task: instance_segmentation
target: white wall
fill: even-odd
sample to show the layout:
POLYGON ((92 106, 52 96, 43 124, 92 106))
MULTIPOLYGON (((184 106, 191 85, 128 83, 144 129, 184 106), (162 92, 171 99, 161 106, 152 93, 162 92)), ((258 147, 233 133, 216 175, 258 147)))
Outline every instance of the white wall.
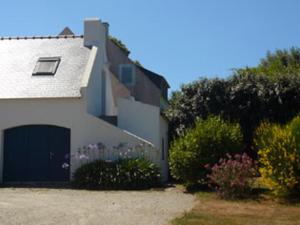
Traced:
POLYGON ((91 51, 89 60, 86 68, 85 75, 87 78, 86 84, 84 84, 85 88, 85 92, 87 105, 87 112, 95 116, 99 116, 101 115, 103 110, 102 95, 102 89, 101 91, 102 83, 102 69, 104 64, 104 60, 99 49, 97 47, 93 47, 91 51))
POLYGON ((118 126, 122 129, 126 130, 144 139, 149 141, 159 148, 160 147, 159 132, 159 122, 160 108, 147 104, 142 103, 131 99, 119 98, 118 101, 118 126))
MULTIPOLYGON (((124 142, 133 145, 139 144, 142 140, 137 138, 134 136, 124 132, 118 128, 111 125, 97 118, 86 113, 85 104, 83 99, 34 99, 30 100, 0 100, 0 132, 3 132, 0 136, 0 181, 2 181, 3 159, 3 133, 5 129, 23 125, 40 124, 55 125, 71 129, 71 154, 76 153, 79 148, 88 144, 102 142, 108 147, 117 146, 120 142, 124 142)), ((75 161, 71 161, 71 174, 79 166, 75 161)))
POLYGON ((110 109, 111 107, 107 98, 107 91, 105 87, 109 87, 108 84, 110 81, 106 71, 108 61, 107 60, 106 41, 108 37, 108 27, 102 23, 100 19, 96 18, 92 18, 84 20, 84 46, 91 48, 91 52, 84 74, 82 85, 85 89, 85 93, 87 101, 87 109, 89 113, 98 117, 101 115, 106 114, 106 109, 110 109))
POLYGON ((112 87, 112 75, 108 69, 109 68, 105 68, 103 75, 104 77, 105 75, 105 111, 105 115, 110 116, 116 116, 117 112, 116 111, 116 107, 117 107, 115 102, 114 99, 112 87))
POLYGON ((142 103, 137 101, 124 98, 118 98, 118 127, 119 127, 132 133, 154 144, 154 145, 159 151, 158 161, 163 173, 163 178, 167 180, 168 174, 168 158, 167 160, 168 152, 168 124, 166 120, 161 116, 159 107, 154 106, 147 104, 142 103), (165 156, 163 161, 162 159, 162 138, 164 138, 165 146, 165 156))
POLYGON ((161 140, 164 139, 165 150, 164 155, 164 160, 162 160, 162 155, 160 159, 160 164, 162 168, 163 176, 164 177, 168 177, 168 154, 169 156, 168 151, 169 144, 168 135, 168 122, 165 118, 160 115, 160 138, 161 140))

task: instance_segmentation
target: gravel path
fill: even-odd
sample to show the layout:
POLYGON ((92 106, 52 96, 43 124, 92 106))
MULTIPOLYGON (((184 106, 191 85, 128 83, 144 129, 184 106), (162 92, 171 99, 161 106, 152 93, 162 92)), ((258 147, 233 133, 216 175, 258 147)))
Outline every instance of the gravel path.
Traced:
POLYGON ((7 225, 48 225, 52 224, 59 225, 135 225, 162 225, 167 224, 171 219, 192 208, 195 202, 195 198, 191 195, 185 194, 174 188, 170 188, 163 191, 93 191, 62 189, 22 188, 0 188, 0 223, 7 225))

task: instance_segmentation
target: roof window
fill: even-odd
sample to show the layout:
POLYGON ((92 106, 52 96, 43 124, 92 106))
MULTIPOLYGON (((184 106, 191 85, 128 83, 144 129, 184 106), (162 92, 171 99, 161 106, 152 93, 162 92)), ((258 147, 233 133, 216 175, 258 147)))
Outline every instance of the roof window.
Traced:
POLYGON ((60 62, 60 57, 40 57, 37 62, 33 72, 33 75, 53 75, 56 73, 58 66, 60 62))

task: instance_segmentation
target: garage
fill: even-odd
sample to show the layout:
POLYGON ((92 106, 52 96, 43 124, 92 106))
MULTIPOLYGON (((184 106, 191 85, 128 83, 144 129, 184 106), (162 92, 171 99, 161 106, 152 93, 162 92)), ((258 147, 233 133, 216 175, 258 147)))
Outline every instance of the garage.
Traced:
POLYGON ((70 130, 66 128, 49 125, 28 125, 7 129, 4 132, 4 163, 3 178, 4 182, 56 182, 69 181, 69 167, 64 165, 70 165, 70 130))

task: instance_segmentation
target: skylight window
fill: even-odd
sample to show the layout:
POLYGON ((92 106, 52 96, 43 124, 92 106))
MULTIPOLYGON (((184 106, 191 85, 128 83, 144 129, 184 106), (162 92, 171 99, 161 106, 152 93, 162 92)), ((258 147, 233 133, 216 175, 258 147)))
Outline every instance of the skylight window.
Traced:
POLYGON ((33 75, 54 75, 56 72, 60 61, 60 57, 43 57, 39 58, 33 72, 33 75))

